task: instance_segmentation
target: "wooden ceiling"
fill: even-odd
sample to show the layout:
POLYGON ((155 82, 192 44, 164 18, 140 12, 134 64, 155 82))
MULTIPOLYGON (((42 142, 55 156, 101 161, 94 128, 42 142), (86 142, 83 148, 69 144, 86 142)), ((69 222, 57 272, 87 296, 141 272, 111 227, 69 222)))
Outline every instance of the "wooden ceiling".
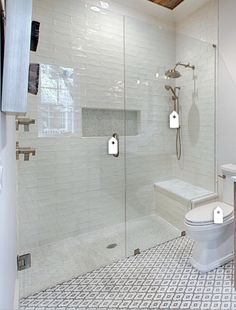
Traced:
POLYGON ((165 7, 172 10, 177 7, 180 3, 184 1, 185 0, 147 0, 150 1, 154 3, 165 7))

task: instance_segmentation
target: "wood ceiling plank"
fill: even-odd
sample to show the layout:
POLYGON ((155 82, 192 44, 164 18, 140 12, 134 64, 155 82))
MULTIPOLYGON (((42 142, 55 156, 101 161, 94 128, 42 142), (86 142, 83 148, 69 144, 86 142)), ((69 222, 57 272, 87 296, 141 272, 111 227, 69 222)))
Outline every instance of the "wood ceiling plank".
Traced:
POLYGON ((154 3, 165 7, 172 10, 177 7, 180 3, 184 1, 185 0, 148 0, 154 3))

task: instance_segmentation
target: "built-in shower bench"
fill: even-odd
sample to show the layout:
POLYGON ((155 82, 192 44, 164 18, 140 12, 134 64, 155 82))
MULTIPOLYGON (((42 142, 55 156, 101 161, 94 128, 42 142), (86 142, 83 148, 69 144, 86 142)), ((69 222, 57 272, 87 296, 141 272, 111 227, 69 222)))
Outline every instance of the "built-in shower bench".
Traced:
POLYGON ((187 212, 191 209, 195 207, 199 206, 208 202, 216 200, 218 196, 217 194, 201 187, 199 187, 179 179, 170 179, 170 180, 158 182, 154 184, 155 194, 155 206, 157 214, 176 227, 181 230, 184 230, 184 217, 187 212))

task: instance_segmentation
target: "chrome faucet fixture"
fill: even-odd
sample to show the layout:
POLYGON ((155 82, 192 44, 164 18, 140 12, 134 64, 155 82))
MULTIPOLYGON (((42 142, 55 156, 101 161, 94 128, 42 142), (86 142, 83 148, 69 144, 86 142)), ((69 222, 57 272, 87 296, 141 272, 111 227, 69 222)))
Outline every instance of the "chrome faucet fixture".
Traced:
POLYGON ((16 118, 16 128, 17 132, 19 129, 19 125, 23 125, 24 127, 24 131, 27 132, 29 131, 29 125, 34 124, 35 124, 35 120, 34 119, 26 118, 16 118))
POLYGON ((19 160, 20 158, 20 154, 23 154, 24 156, 24 161, 29 161, 30 155, 35 156, 36 154, 36 150, 32 148, 28 147, 21 147, 19 146, 19 142, 16 142, 16 160, 19 160))

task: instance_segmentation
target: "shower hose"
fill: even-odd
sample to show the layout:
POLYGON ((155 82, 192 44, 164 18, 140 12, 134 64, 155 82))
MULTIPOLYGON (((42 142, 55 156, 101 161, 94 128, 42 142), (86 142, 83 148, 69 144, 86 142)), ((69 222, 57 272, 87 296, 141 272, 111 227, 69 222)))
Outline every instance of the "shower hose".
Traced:
POLYGON ((178 128, 176 134, 176 155, 178 160, 182 159, 181 158, 182 151, 181 140, 181 134, 180 130, 182 129, 178 128))

